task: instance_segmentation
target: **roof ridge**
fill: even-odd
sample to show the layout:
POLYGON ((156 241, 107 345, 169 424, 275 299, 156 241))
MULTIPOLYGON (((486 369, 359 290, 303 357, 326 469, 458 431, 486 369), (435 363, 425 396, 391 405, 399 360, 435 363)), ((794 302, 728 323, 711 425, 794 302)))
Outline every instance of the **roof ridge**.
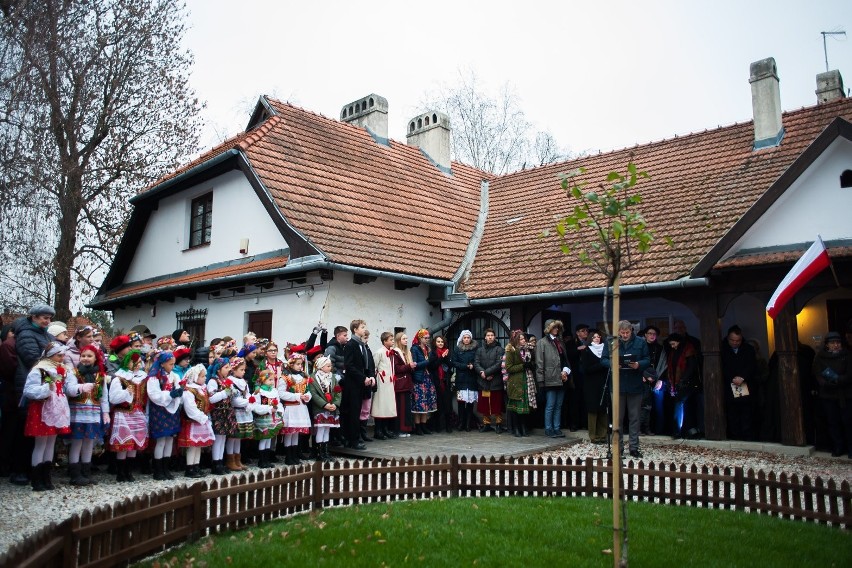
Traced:
POLYGON ((280 115, 276 114, 271 116, 262 122, 255 128, 249 131, 242 133, 245 137, 234 145, 237 146, 244 151, 260 140, 280 122, 283 120, 280 115))

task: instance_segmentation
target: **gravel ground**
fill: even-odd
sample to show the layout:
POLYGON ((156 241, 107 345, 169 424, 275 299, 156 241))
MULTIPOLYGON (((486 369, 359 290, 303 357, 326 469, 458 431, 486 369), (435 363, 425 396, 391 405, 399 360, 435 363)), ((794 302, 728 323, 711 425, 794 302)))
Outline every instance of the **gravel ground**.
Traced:
MULTIPOLYGON (((35 493, 28 487, 17 486, 5 481, 0 482, 0 551, 5 552, 10 546, 52 522, 58 522, 98 505, 106 505, 121 501, 126 497, 158 490, 173 485, 185 484, 186 480, 175 471, 175 481, 154 481, 147 475, 135 474, 137 481, 132 484, 119 484, 102 469, 96 476, 99 485, 81 488, 72 487, 61 469, 56 469, 53 476, 57 490, 35 493)), ((644 461, 715 466, 738 466, 771 472, 805 475, 838 481, 852 481, 852 460, 844 458, 831 458, 824 454, 805 457, 793 457, 761 452, 710 449, 687 445, 644 443, 643 442, 644 461)), ((605 448, 585 442, 579 442, 562 448, 541 453, 543 457, 581 458, 590 457, 596 458, 605 456, 605 448)))

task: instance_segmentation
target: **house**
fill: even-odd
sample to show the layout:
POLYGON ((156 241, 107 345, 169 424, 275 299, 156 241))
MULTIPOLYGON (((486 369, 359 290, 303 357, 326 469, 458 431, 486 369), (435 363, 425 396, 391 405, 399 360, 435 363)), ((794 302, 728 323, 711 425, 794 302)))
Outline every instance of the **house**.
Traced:
POLYGON ((91 307, 113 310, 118 329, 144 323, 159 334, 184 326, 199 340, 249 331, 300 342, 318 320, 333 326, 363 317, 374 331, 431 327, 453 338, 465 327, 481 337, 484 327, 494 327, 503 339, 513 327, 540 333, 543 320, 556 314, 566 322, 600 323, 603 283, 599 274, 562 253, 556 241, 540 235, 573 205, 559 186, 559 174, 583 166, 583 179, 596 185, 631 160, 652 176, 636 188, 643 196, 642 211, 656 233, 673 238, 674 247, 654 247, 639 266, 623 274, 622 315, 640 325, 656 324, 667 333, 675 319, 681 319, 704 344, 708 438, 725 438, 718 345, 724 328, 735 322, 760 343, 765 358, 777 348, 781 361, 783 442, 804 444, 795 360, 795 340, 811 344, 852 316, 852 228, 847 221, 852 199, 852 100, 845 98, 839 72, 819 74, 816 106, 782 113, 775 62, 770 58, 750 66, 755 120, 497 177, 449 159, 449 118, 431 110, 408 121, 406 145, 387 138, 388 102, 374 93, 343 107, 338 121, 262 96, 244 133, 207 152, 130 200, 135 207, 115 260, 91 307), (764 307, 781 278, 819 233, 827 243, 838 279, 824 273, 800 292, 774 324, 766 319, 764 307))

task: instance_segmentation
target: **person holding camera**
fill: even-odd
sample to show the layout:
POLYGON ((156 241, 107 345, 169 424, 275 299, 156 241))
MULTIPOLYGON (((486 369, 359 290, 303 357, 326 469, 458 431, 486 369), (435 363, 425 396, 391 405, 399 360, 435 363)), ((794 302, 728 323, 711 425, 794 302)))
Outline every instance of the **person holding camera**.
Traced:
POLYGON ((838 457, 846 453, 852 459, 852 369, 850 365, 849 351, 843 348, 840 333, 830 331, 825 337, 824 348, 817 353, 813 365, 814 375, 819 385, 819 398, 828 423, 829 433, 833 444, 832 457, 838 457))

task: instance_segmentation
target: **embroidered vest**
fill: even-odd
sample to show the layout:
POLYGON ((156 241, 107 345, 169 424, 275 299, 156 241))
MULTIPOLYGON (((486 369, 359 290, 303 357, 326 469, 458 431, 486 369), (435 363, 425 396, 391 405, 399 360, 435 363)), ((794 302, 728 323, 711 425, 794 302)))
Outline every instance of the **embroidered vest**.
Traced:
POLYGON ((128 412, 135 410, 144 411, 147 401, 146 380, 137 385, 132 380, 128 380, 122 377, 116 377, 120 381, 123 388, 132 394, 133 400, 129 403, 124 403, 115 407, 115 411, 128 412))

